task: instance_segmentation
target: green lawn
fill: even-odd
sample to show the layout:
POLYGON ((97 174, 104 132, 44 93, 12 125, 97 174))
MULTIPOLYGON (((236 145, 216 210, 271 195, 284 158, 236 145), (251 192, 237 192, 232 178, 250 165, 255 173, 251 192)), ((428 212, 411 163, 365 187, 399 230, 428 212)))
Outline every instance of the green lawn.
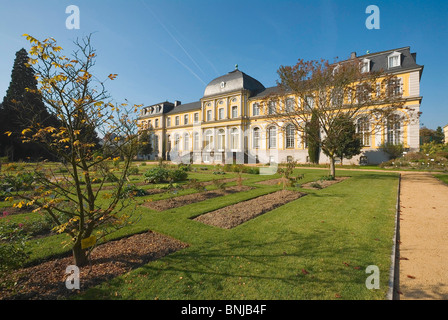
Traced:
POLYGON ((437 178, 446 184, 448 184, 448 174, 438 174, 436 175, 433 176, 437 178))
MULTIPOLYGON (((77 296, 78 299, 230 299, 384 299, 388 288, 390 257, 393 243, 396 196, 398 181, 396 174, 387 172, 339 171, 338 175, 351 176, 348 180, 321 190, 306 190, 308 195, 283 206, 230 230, 205 225, 190 218, 216 209, 278 190, 280 186, 258 185, 254 182, 277 177, 245 174, 244 184, 256 187, 250 191, 213 199, 175 209, 158 212, 139 206, 136 213, 142 215, 139 222, 114 234, 116 238, 150 229, 188 243, 189 247, 146 265, 77 296), (380 270, 380 290, 366 289, 365 282, 369 275, 365 271, 368 265, 377 265, 380 270)), ((33 241, 30 245, 33 259, 40 259, 64 252, 59 244, 66 236, 60 235, 33 241)), ((305 181, 314 181, 329 173, 326 169, 299 169, 295 172, 305 173, 305 181)), ((193 173, 189 176, 206 180, 235 177, 233 173, 222 176, 216 176, 207 171, 193 173)), ((138 198, 142 200, 161 195, 138 198)), ((13 219, 24 219, 20 215, 13 219)))

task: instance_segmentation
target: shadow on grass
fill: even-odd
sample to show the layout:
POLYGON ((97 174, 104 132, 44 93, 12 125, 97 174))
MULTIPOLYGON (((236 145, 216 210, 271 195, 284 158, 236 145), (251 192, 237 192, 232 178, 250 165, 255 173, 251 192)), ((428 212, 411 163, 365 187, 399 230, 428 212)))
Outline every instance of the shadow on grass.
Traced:
MULTIPOLYGON (((232 294, 244 292, 243 288, 231 287, 242 281, 250 282, 261 290, 254 299, 272 299, 272 291, 279 286, 297 297, 311 295, 297 286, 305 287, 315 295, 343 286, 359 286, 359 292, 365 291, 365 268, 374 262, 369 259, 372 248, 362 248, 358 244, 347 241, 344 245, 343 254, 335 254, 335 248, 330 244, 334 242, 334 233, 327 230, 327 239, 322 239, 322 234, 318 236, 314 233, 304 234, 288 232, 288 239, 284 239, 284 234, 277 234, 278 238, 270 241, 256 240, 233 240, 223 242, 210 248, 206 243, 195 248, 190 248, 163 258, 159 264, 150 263, 134 271, 131 276, 115 278, 106 285, 90 289, 83 298, 90 299, 101 299, 114 298, 114 293, 125 289, 130 281, 143 277, 147 278, 151 285, 147 287, 143 284, 139 290, 149 290, 136 298, 145 299, 153 295, 163 297, 162 299, 183 299, 182 292, 189 291, 188 299, 227 299, 238 298, 232 294), (168 289, 174 285, 178 288, 176 292, 172 292, 168 289), (213 296, 204 296, 211 291, 213 296)), ((284 292, 281 299, 291 299, 284 292)), ((132 299, 134 294, 130 293, 132 299)))

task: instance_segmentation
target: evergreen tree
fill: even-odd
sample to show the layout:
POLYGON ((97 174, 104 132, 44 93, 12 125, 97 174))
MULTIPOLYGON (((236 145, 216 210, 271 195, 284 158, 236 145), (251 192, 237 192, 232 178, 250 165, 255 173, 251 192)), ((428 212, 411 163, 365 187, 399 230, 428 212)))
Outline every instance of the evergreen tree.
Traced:
POLYGON ((307 127, 306 134, 308 149, 309 161, 312 163, 317 164, 319 163, 320 145, 320 132, 319 121, 314 112, 313 111, 312 117, 307 127))
POLYGON ((49 113, 38 91, 37 82, 34 71, 28 64, 29 57, 26 49, 22 49, 17 52, 12 71, 10 84, 3 101, 0 111, 1 126, 0 151, 1 155, 8 156, 12 161, 23 160, 30 158, 36 160, 40 158, 52 159, 52 155, 36 143, 22 143, 20 138, 22 131, 30 126, 38 123, 47 126, 57 126, 58 122, 57 118, 49 113), (6 136, 4 132, 11 132, 6 136))
POLYGON ((356 155, 360 154, 362 149, 362 142, 359 136, 356 131, 356 126, 353 121, 344 115, 340 115, 334 122, 334 126, 330 130, 330 135, 324 139, 322 143, 327 147, 332 148, 336 150, 336 156, 340 158, 342 165, 343 158, 349 159, 356 155))

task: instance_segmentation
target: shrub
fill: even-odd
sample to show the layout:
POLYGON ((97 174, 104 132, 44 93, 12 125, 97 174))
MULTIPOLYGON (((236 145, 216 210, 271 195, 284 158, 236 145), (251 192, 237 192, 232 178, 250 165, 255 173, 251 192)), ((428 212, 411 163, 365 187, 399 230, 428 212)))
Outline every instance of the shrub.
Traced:
POLYGON ((14 223, 9 221, 5 221, 0 224, 0 255, 3 259, 0 259, 0 271, 4 272, 20 267, 25 261, 28 256, 27 252, 25 250, 25 246, 28 236, 23 229, 21 224, 14 223))
POLYGON ((139 188, 135 185, 126 185, 123 189, 122 194, 122 198, 136 197, 140 197, 145 196, 147 195, 146 191, 140 188, 139 188))
POLYGON ((149 183, 153 183, 174 182, 183 181, 187 179, 188 175, 188 173, 182 169, 180 169, 172 170, 161 167, 154 167, 146 172, 144 175, 145 177, 145 181, 149 183))
POLYGON ((199 192, 202 192, 206 191, 206 188, 204 184, 200 182, 196 179, 192 179, 186 184, 186 188, 189 188, 194 189, 199 192))
POLYGON ((179 164, 178 165, 178 169, 187 172, 191 171, 192 167, 191 168, 191 164, 187 164, 181 163, 179 164))
POLYGON ((160 183, 165 182, 168 180, 169 174, 169 170, 158 166, 159 167, 154 167, 150 169, 144 174, 145 178, 145 181, 149 183, 160 183))
POLYGON ((33 173, 29 173, 25 172, 24 173, 20 173, 16 175, 11 175, 5 176, 5 181, 6 185, 7 185, 15 191, 23 191, 30 190, 32 189, 32 185, 35 180, 35 177, 33 173))
POLYGON ((312 188, 321 189, 323 188, 322 185, 316 182, 311 183, 310 185, 312 188))
POLYGON ((138 167, 132 167, 128 169, 127 174, 130 175, 137 175, 139 174, 139 170, 138 167))
POLYGON ((182 181, 186 180, 188 176, 188 173, 182 169, 179 169, 175 170, 169 171, 169 179, 171 182, 175 182, 182 181))

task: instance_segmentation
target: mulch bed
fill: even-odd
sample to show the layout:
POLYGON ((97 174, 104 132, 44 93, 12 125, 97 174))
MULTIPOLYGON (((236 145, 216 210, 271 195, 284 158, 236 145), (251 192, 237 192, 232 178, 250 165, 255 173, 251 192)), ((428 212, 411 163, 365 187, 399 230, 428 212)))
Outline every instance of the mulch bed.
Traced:
POLYGON ((306 195, 305 193, 287 190, 282 190, 269 194, 265 195, 229 206, 201 215, 193 219, 194 220, 210 225, 226 229, 231 229, 247 221, 272 210, 283 205, 306 195))
POLYGON ((123 274, 152 261, 184 248, 188 247, 188 245, 172 238, 149 231, 144 233, 135 235, 115 241, 110 241, 95 248, 91 255, 91 266, 80 267, 80 290, 70 290, 66 288, 65 280, 67 279, 66 268, 74 263, 71 256, 53 260, 34 266, 17 270, 11 275, 19 277, 15 293, 1 289, 0 294, 0 299, 9 300, 52 300, 68 298, 72 295, 82 292, 91 287, 123 274))
POLYGON ((318 190, 332 185, 343 181, 351 177, 337 177, 333 180, 326 180, 310 182, 305 184, 301 185, 302 188, 307 189, 311 189, 318 190), (313 183, 318 183, 321 187, 322 188, 317 188, 312 186, 313 183))
POLYGON ((155 201, 145 202, 141 205, 158 211, 162 211, 175 208, 209 199, 239 192, 247 191, 253 188, 252 187, 246 186, 238 187, 240 186, 231 186, 233 187, 228 187, 223 190, 220 189, 202 192, 195 193, 181 196, 155 201))

